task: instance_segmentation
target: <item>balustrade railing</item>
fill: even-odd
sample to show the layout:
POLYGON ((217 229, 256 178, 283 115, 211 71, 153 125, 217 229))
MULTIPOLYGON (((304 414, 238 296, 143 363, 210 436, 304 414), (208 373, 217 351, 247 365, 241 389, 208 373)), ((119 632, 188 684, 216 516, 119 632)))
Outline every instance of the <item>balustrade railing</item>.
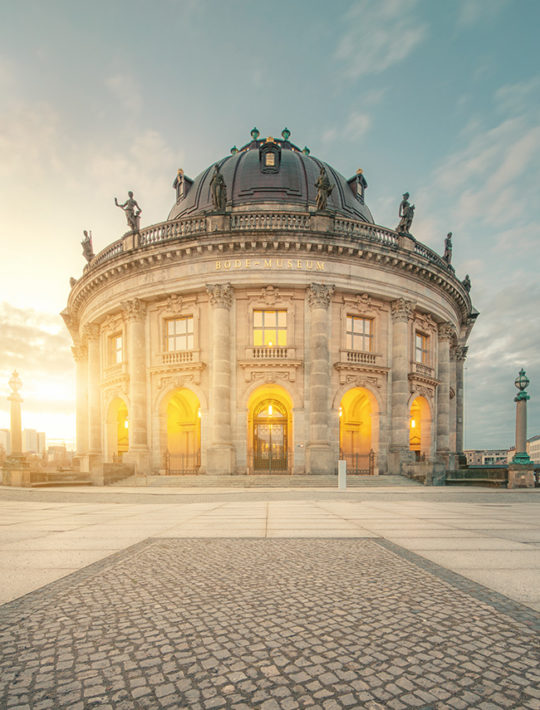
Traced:
POLYGON ((435 373, 434 368, 431 367, 422 363, 414 362, 410 364, 412 364, 412 369, 413 373, 425 376, 430 378, 434 378, 435 373))
MULTIPOLYGON (((234 213, 230 215, 230 232, 241 232, 274 231, 282 232, 318 231, 318 225, 310 213, 278 212, 258 212, 256 213, 234 213)), ((163 222, 141 229, 135 240, 135 246, 145 247, 189 236, 208 233, 207 216, 163 222)), ((392 230, 380 226, 336 216, 329 225, 330 232, 324 230, 324 234, 331 233, 348 237, 355 240, 366 241, 395 249, 399 248, 399 235, 392 230)), ((90 269, 120 254, 124 251, 124 240, 120 239, 102 250, 91 262, 90 269)), ((431 263, 448 270, 449 266, 441 257, 423 244, 414 242, 414 254, 426 259, 431 263)))
POLYGON ((161 358, 163 364, 174 364, 192 362, 194 361, 194 351, 174 351, 162 353, 161 358))
POLYGON ((251 349, 251 357, 254 359, 281 359, 289 357, 289 349, 286 347, 255 347, 251 349))
POLYGON ((371 364, 376 364, 376 355, 372 353, 369 353, 357 351, 345 351, 345 355, 346 361, 350 363, 371 364))

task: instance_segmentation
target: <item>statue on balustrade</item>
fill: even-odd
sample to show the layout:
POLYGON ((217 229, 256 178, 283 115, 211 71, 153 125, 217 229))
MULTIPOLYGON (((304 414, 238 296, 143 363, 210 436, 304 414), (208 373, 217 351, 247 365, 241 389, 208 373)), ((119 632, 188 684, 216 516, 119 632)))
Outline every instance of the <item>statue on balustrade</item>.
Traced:
POLYGON ((325 168, 321 166, 319 176, 314 186, 318 189, 317 193, 316 202, 318 211, 322 211, 326 210, 328 198, 332 192, 334 187, 329 180, 325 168))
POLYGON ((225 211, 227 199, 227 192, 226 185, 218 164, 214 165, 214 172, 211 179, 210 184, 213 205, 216 210, 221 212, 225 211))
POLYGON ((452 256, 452 232, 449 232, 446 238, 444 243, 445 247, 444 251, 443 258, 449 266, 451 264, 452 256))
POLYGON ((398 216, 400 217, 400 221, 395 231, 401 234, 410 234, 410 230, 414 216, 415 206, 408 202, 410 194, 407 192, 403 194, 403 199, 400 204, 398 216))
POLYGON ((115 196, 115 205, 124 210, 129 228, 133 232, 139 232, 140 216, 142 210, 135 199, 133 197, 133 191, 128 191, 128 199, 121 205, 115 196))
POLYGON ((471 282, 470 278, 468 274, 466 274, 465 278, 462 282, 463 287, 464 287, 467 292, 470 292, 471 288, 471 282))
POLYGON ((92 233, 85 230, 83 232, 84 238, 81 244, 83 248, 83 255, 88 263, 94 258, 94 254, 92 242, 92 233))

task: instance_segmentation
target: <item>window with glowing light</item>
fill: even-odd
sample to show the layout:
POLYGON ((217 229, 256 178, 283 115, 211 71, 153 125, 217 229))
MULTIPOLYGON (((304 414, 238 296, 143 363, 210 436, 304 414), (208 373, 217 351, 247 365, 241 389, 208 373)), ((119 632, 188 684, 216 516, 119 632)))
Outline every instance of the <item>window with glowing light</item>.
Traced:
POLYGON ((273 152, 269 152, 265 154, 265 166, 272 167, 276 165, 275 155, 273 152))
POLYGON ((166 325, 165 337, 166 343, 166 350, 170 352, 193 350, 194 339, 193 316, 167 320, 166 325))
POLYGON ((429 352, 428 348, 429 344, 429 340, 428 336, 420 332, 416 332, 415 337, 415 360, 417 363, 426 364, 428 363, 428 359, 429 352))
POLYGON ((348 315, 346 321, 346 349, 367 352, 371 352, 372 348, 373 336, 372 319, 348 315))
POLYGON ((287 347, 287 310, 255 310, 253 313, 253 343, 255 347, 287 347))
POLYGON ((121 334, 116 334, 110 337, 109 344, 109 354, 111 366, 112 365, 122 364, 124 358, 123 353, 123 338, 121 334))

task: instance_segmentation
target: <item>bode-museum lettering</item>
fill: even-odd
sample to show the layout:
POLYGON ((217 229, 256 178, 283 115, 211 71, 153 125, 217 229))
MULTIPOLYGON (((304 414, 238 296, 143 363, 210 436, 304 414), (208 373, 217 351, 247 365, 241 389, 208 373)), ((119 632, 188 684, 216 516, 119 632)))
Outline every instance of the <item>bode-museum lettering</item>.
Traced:
POLYGON ((271 269, 306 270, 309 271, 326 271, 326 263, 322 261, 295 259, 270 258, 258 259, 244 258, 246 259, 240 259, 216 261, 215 267, 216 271, 223 270, 256 268, 271 269))

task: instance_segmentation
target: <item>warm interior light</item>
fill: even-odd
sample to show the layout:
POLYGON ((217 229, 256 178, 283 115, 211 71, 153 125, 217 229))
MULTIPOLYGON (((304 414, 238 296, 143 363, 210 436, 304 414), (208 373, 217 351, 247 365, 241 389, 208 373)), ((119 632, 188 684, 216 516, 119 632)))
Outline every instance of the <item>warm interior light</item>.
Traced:
POLYGON ((339 417, 341 418, 343 415, 343 410, 341 406, 339 408, 339 417))
POLYGON ((128 426, 128 419, 126 418, 124 422, 124 426, 127 430, 128 426))
POLYGON ((270 341, 268 344, 269 347, 272 347, 273 345, 274 344, 270 341))
POLYGON ((199 406, 198 411, 198 418, 201 418, 201 410, 199 406))
POLYGON ((272 404, 269 404, 268 410, 269 416, 272 416, 273 412, 273 409, 272 404))
POLYGON ((412 419, 411 422, 411 428, 415 428, 416 427, 416 423, 415 419, 412 419))

